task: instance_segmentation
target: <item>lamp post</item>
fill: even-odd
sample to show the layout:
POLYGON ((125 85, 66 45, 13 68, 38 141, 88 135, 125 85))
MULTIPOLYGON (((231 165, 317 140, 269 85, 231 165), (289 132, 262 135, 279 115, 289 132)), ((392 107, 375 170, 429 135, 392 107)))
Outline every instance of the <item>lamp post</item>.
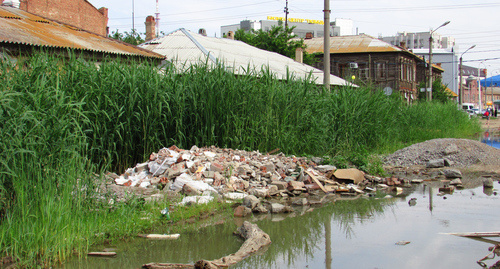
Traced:
POLYGON ((447 21, 441 25, 434 30, 432 31, 430 31, 429 42, 429 85, 430 91, 428 91, 426 92, 426 96, 428 101, 432 101, 432 52, 433 42, 433 38, 432 36, 435 31, 444 26, 445 26, 451 22, 449 21, 447 21))
POLYGON ((471 49, 472 49, 477 45, 473 45, 461 54, 460 58, 459 71, 460 75, 459 86, 459 104, 461 105, 463 101, 463 97, 462 82, 462 66, 463 58, 462 58, 465 53, 471 49))

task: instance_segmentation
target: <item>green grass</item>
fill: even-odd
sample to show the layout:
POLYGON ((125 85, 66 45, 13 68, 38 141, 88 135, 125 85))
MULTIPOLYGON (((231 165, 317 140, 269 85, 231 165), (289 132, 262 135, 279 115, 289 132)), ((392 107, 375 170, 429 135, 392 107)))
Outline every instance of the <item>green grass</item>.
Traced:
MULTIPOLYGON (((472 121, 453 104, 425 103, 407 106, 395 95, 389 98, 380 92, 367 88, 337 88, 329 92, 309 81, 295 80, 278 81, 268 70, 249 70, 249 75, 234 76, 221 67, 194 66, 182 74, 167 66, 162 72, 147 63, 123 63, 118 60, 102 62, 98 69, 94 64, 76 58, 64 59, 39 54, 19 61, 16 66, 7 61, 0 61, 0 254, 15 257, 25 267, 40 265, 46 266, 63 260, 73 253, 82 253, 91 245, 106 239, 126 237, 150 228, 155 219, 148 218, 147 213, 160 211, 161 206, 152 207, 134 200, 127 204, 115 204, 111 209, 106 200, 95 197, 95 176, 109 170, 120 173, 149 157, 150 153, 174 144, 181 148, 189 148, 193 145, 226 147, 267 152, 277 148, 287 154, 318 156, 329 156, 333 161, 347 166, 354 164, 368 171, 380 171, 380 165, 369 156, 375 153, 386 153, 410 144, 439 137, 467 137, 480 129, 477 121, 472 121)), ((175 212, 180 219, 189 218, 207 210, 216 210, 212 208, 186 209, 175 212)))

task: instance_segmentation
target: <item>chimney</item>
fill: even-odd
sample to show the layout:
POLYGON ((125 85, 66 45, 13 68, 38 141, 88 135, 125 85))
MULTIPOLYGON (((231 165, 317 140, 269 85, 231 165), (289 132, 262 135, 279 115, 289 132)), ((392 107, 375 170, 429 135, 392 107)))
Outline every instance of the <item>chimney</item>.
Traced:
POLYGON ((227 34, 227 38, 233 40, 234 40, 234 32, 233 31, 229 31, 227 34))
POLYGON ((305 38, 306 39, 312 39, 313 37, 313 33, 311 32, 307 32, 305 38))
POLYGON ((303 49, 301 48, 297 48, 295 51, 295 61, 301 63, 303 63, 303 49))
POLYGON ((405 41, 401 41, 400 43, 400 47, 405 50, 406 50, 406 42, 405 41))
POLYGON ((207 36, 206 31, 206 29, 202 28, 200 28, 198 32, 199 34, 203 36, 207 36))
POLYGON ((156 38, 156 25, 155 18, 151 15, 146 18, 145 27, 146 25, 146 35, 145 40, 146 42, 156 38))
POLYGON ((102 28, 102 33, 106 34, 105 35, 105 36, 109 36, 109 32, 108 23, 109 20, 108 15, 108 8, 104 7, 102 7, 97 10, 103 15, 102 28))

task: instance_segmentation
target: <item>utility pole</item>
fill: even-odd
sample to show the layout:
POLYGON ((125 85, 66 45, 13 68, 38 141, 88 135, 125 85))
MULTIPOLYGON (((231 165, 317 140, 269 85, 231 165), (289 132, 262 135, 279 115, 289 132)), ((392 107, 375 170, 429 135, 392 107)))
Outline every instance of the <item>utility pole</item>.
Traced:
POLYGON ((468 51, 471 49, 472 49, 477 45, 470 46, 467 50, 462 53, 460 57, 459 68, 459 77, 460 75, 459 84, 459 105, 461 106, 463 101, 463 97, 462 80, 462 71, 463 55, 468 51))
POLYGON ((132 31, 135 31, 135 17, 134 19, 135 14, 134 13, 135 9, 134 4, 134 0, 132 0, 132 31))
POLYGON ((324 66, 324 87, 328 90, 330 90, 330 11, 331 13, 329 0, 324 0, 324 60, 323 58, 324 66))
POLYGON ((156 37, 159 37, 159 23, 160 19, 159 6, 158 0, 156 0, 156 14, 155 12, 156 18, 156 30, 157 32, 156 37))
POLYGON ((286 0, 286 5, 284 9, 285 15, 285 29, 287 29, 288 25, 288 13, 289 15, 288 6, 288 0, 286 0))

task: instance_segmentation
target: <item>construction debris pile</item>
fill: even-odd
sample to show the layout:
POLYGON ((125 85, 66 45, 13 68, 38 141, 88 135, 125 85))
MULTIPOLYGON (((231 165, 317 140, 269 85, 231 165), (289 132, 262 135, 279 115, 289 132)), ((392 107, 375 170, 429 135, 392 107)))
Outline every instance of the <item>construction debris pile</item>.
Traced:
POLYGON ((338 169, 331 165, 320 165, 324 161, 320 158, 310 159, 292 156, 288 157, 281 153, 273 155, 269 154, 263 154, 257 151, 250 152, 241 150, 223 149, 214 147, 206 148, 199 148, 194 146, 189 150, 185 150, 172 146, 151 154, 148 162, 137 164, 134 168, 130 168, 122 175, 113 177, 116 185, 156 190, 161 193, 166 191, 179 192, 186 195, 182 203, 206 203, 221 196, 227 199, 241 199, 251 196, 244 201, 253 212, 271 212, 276 213, 291 210, 288 207, 272 203, 267 207, 251 199, 266 198, 301 197, 293 203, 306 205, 311 201, 303 199, 302 194, 314 195, 318 194, 335 193, 345 196, 353 196, 372 192, 379 188, 393 188, 397 192, 402 192, 399 186, 410 183, 396 178, 381 178, 368 175, 357 169, 338 169))

